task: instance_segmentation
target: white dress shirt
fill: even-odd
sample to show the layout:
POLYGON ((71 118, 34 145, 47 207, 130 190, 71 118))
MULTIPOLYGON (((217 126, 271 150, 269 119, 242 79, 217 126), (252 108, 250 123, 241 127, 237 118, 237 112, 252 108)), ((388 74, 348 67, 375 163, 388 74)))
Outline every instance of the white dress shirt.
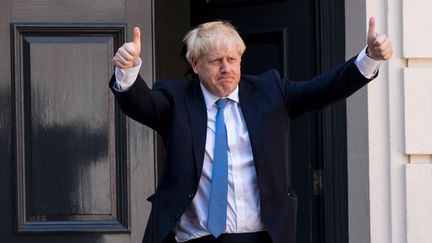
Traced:
MULTIPOLYGON (((224 115, 227 132, 228 146, 228 176, 227 217, 225 233, 235 233, 256 232, 265 230, 260 215, 260 204, 257 177, 253 160, 251 145, 246 125, 240 107, 237 87, 227 98, 230 100, 224 108, 224 115)), ((202 173, 199 183, 197 193, 191 204, 181 218, 179 224, 175 230, 176 240, 182 242, 195 238, 211 234, 206 230, 209 199, 210 195, 215 134, 215 119, 217 111, 215 102, 220 98, 212 94, 201 84, 202 89, 207 109, 207 133, 202 173)))
MULTIPOLYGON (((227 219, 225 233, 237 233, 256 232, 265 230, 260 215, 260 204, 259 191, 249 136, 242 112, 239 105, 238 86, 228 97, 230 100, 227 104, 224 110, 224 114, 227 132, 228 146, 228 172, 227 219)), ((202 173, 200 179, 197 192, 189 207, 182 216, 174 231, 177 242, 183 242, 211 234, 206 230, 208 209, 208 203, 210 194, 214 144, 215 128, 215 120, 217 109, 215 103, 219 97, 212 94, 201 84, 201 88, 203 93, 207 109, 207 133, 202 173)), ((133 83, 138 75, 141 64, 141 60, 137 60, 136 67, 124 70, 116 69, 115 74, 116 78, 115 89, 118 91, 126 91, 133 83)), ((376 61, 368 57, 365 52, 366 48, 358 55, 355 63, 361 73, 367 78, 373 77, 376 73, 382 61, 376 61)))

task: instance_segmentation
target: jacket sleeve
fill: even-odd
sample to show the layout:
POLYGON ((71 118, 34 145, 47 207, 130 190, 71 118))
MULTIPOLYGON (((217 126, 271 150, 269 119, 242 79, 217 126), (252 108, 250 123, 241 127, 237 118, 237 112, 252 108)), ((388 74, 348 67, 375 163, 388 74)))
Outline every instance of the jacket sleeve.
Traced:
POLYGON ((334 68, 330 71, 314 78, 308 81, 303 81, 295 82, 284 79, 281 79, 278 73, 274 72, 275 77, 277 80, 281 80, 281 88, 283 91, 286 105, 291 117, 295 117, 306 111, 315 110, 320 109, 328 105, 346 98, 375 78, 376 76, 370 79, 365 78, 360 72, 354 62, 355 57, 348 61, 334 68))
POLYGON ((162 85, 156 82, 151 90, 139 74, 137 79, 131 87, 127 91, 121 92, 116 91, 113 87, 115 80, 115 75, 113 75, 109 84, 111 90, 115 96, 122 111, 131 118, 159 132, 161 132, 165 126, 168 119, 170 107, 169 99, 163 88, 161 87, 162 85))

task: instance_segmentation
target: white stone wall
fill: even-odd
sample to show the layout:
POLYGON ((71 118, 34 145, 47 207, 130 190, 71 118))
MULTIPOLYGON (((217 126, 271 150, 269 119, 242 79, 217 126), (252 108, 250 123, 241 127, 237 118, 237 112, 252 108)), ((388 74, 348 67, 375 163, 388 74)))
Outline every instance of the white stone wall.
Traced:
POLYGON ((407 64, 404 70, 404 90, 405 152, 409 158, 408 164, 405 166, 406 182, 406 216, 407 238, 407 243, 428 243, 432 242, 432 141, 432 17, 431 13, 432 5, 432 1, 428 0, 403 0, 403 39, 402 52, 407 64))
POLYGON ((381 243, 432 243, 432 0, 346 0, 346 37, 347 59, 364 46, 369 16, 375 16, 377 21, 377 32, 387 33, 392 40, 394 51, 394 57, 381 68, 379 77, 365 88, 347 100, 348 146, 349 232, 350 243, 364 242, 381 243))

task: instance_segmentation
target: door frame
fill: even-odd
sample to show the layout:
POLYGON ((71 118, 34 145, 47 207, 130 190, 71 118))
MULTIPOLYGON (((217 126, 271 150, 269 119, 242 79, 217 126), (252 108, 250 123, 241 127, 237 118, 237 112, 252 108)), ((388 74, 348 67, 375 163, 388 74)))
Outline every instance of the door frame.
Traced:
MULTIPOLYGON (((323 174, 322 181, 324 201, 322 210, 324 215, 324 222, 323 236, 326 242, 343 243, 348 242, 348 201, 347 158, 347 131, 346 108, 346 101, 344 100, 324 109, 318 112, 319 130, 318 134, 322 136, 319 138, 320 148, 323 151, 320 153, 322 164, 323 174)), ((318 8, 316 16, 317 36, 321 37, 320 45, 317 48, 317 63, 318 73, 329 71, 334 66, 345 61, 345 5, 344 0, 315 0, 316 4, 318 8)))

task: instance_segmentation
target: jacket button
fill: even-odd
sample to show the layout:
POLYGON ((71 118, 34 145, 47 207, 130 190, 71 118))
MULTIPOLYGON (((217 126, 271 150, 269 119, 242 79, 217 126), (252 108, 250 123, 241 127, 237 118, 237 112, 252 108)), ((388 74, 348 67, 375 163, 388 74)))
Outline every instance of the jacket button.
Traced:
POLYGON ((192 193, 188 194, 188 198, 191 199, 195 198, 194 197, 194 195, 195 194, 192 193))

